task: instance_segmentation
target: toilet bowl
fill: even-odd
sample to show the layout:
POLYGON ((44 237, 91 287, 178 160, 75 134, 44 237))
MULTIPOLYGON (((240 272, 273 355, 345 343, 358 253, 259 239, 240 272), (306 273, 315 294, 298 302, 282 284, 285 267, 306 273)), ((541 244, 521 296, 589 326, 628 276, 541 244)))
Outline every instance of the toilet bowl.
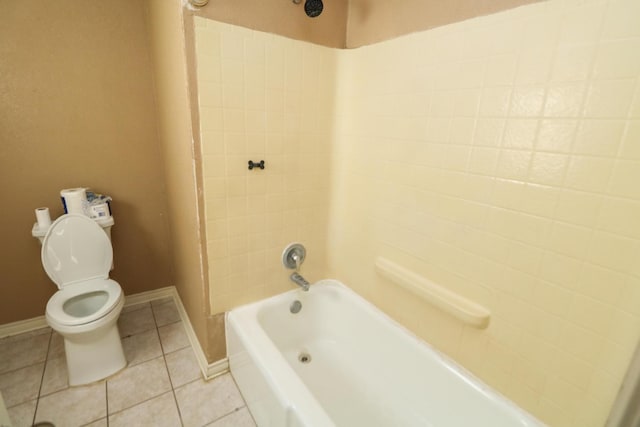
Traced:
POLYGON ((85 216, 72 214, 60 216, 50 227, 44 237, 41 255, 43 266, 47 274, 59 289, 49 300, 46 307, 46 319, 51 328, 63 335, 70 385, 82 385, 103 379, 126 367, 126 362, 117 325, 117 321, 124 304, 124 296, 118 283, 108 277, 113 256, 111 243, 107 235, 95 221, 85 216))

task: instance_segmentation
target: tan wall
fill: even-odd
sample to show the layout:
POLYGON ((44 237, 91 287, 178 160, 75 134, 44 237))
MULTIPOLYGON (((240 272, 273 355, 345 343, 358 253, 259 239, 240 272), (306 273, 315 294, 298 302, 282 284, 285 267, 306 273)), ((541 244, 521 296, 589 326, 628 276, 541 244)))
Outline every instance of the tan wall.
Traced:
POLYGON ((556 1, 540 3, 352 50, 340 56, 338 138, 335 144, 329 253, 333 274, 501 392, 552 426, 603 426, 640 335, 640 50, 640 4, 635 0, 593 0, 572 2, 556 1), (383 256, 491 309, 491 324, 484 331, 471 328, 376 274, 374 267, 377 256, 383 256), (352 167, 366 160, 366 167, 352 167))
MULTIPOLYGON (((198 212, 197 187, 195 177, 195 163, 188 88, 187 83, 187 66, 181 0, 147 0, 148 23, 155 81, 155 89, 159 119, 159 137, 165 161, 165 170, 174 274, 174 282, 197 336, 210 361, 211 357, 208 344, 207 316, 208 312, 208 289, 205 282, 198 212)), ((220 359, 215 353, 213 360, 220 359)))
POLYGON ((345 47, 347 19, 348 0, 328 0, 324 2, 324 8, 322 14, 315 18, 309 18, 304 11, 304 0, 298 6, 290 0, 245 0, 240 3, 235 0, 212 0, 204 7, 196 10, 195 14, 202 17, 262 31, 281 35, 298 40, 302 40, 322 45, 339 48, 345 47))
POLYGON ((43 271, 40 260, 40 245, 30 234, 36 206, 49 206, 54 217, 62 213, 58 190, 68 187, 86 186, 115 197, 112 206, 116 222, 113 232, 115 268, 111 276, 120 283, 127 295, 171 284, 165 188, 160 151, 158 147, 151 67, 144 24, 143 3, 122 0, 82 3, 68 0, 52 2, 0 2, 0 168, 0 194, 3 201, 0 226, 3 247, 0 251, 0 324, 43 315, 48 298, 56 290, 43 271))
POLYGON ((453 1, 431 0, 348 0, 348 21, 345 47, 352 48, 362 46, 396 37, 413 32, 420 31, 508 9, 522 5, 536 2, 542 0, 457 0, 453 1))
POLYGON ((291 38, 335 48, 353 48, 385 40, 409 33, 428 29, 508 9, 543 0, 458 0, 454 1, 424 0, 380 1, 376 0, 324 0, 324 9, 321 16, 311 19, 304 12, 304 0, 298 6, 291 0, 251 0, 242 2, 241 7, 236 0, 216 0, 203 7, 195 9, 195 15, 248 28, 281 35, 291 38))

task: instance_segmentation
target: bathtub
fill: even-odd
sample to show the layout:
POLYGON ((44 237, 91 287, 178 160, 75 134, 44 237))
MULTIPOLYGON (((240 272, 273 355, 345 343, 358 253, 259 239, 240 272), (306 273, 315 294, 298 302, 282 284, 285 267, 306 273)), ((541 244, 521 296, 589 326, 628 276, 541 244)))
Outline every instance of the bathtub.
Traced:
POLYGON ((507 427, 543 426, 540 422, 406 330, 365 300, 339 282, 326 279, 313 285, 309 291, 294 290, 259 302, 234 309, 227 314, 226 331, 230 370, 259 427, 338 426, 353 427, 362 426, 507 427), (296 300, 301 302, 301 309, 296 315, 290 311, 290 304, 296 300))

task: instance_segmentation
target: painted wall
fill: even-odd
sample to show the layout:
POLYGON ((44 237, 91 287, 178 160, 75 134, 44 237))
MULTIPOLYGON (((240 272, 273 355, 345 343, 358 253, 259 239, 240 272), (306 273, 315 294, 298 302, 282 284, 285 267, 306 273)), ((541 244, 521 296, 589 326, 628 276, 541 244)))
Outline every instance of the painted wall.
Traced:
POLYGON ((391 1, 365 0, 348 0, 348 21, 345 47, 354 48, 386 40, 413 32, 425 30, 476 17, 493 13, 536 2, 541 0, 434 0, 413 0, 391 1))
POLYGON ((346 47, 348 0, 329 0, 324 2, 324 8, 321 15, 312 19, 307 16, 304 11, 304 1, 297 5, 291 0, 245 0, 240 4, 234 0, 216 0, 201 8, 195 9, 194 13, 198 16, 209 19, 266 32, 282 35, 294 39, 337 48, 346 47))
POLYGON ((332 205, 328 252, 333 274, 510 398, 552 426, 602 426, 640 336, 640 25, 640 3, 633 0, 547 1, 342 53, 340 59, 337 135, 332 166, 332 205), (375 256, 386 257, 490 308, 493 314, 488 330, 470 329, 375 274, 375 256))
POLYGON ((304 12, 304 0, 298 6, 291 0, 245 0, 240 7, 235 0, 218 0, 204 7, 192 9, 194 14, 201 17, 313 43, 336 48, 353 48, 385 40, 416 31, 420 31, 520 6, 542 0, 451 0, 444 2, 437 0, 414 0, 392 1, 364 0, 325 0, 322 15, 312 19, 307 17, 304 12))
POLYGON ((147 0, 147 21, 153 65, 160 145, 163 153, 166 182, 172 262, 174 273, 174 282, 199 341, 209 361, 218 360, 220 356, 209 350, 207 320, 208 312, 208 291, 204 274, 202 251, 204 240, 200 233, 198 208, 197 187, 195 176, 196 160, 194 154, 188 86, 184 30, 183 26, 182 5, 180 0, 147 0))
POLYGON ((30 235, 35 207, 48 206, 54 217, 62 213, 58 191, 67 187, 87 186, 114 197, 112 207, 116 223, 112 232, 115 267, 112 277, 120 283, 127 295, 172 284, 171 275, 165 187, 161 155, 157 141, 157 118, 154 105, 152 70, 144 21, 144 4, 119 0, 78 5, 73 1, 62 0, 54 2, 0 2, 0 145, 0 195, 4 203, 1 214, 0 231, 4 244, 0 258, 0 324, 44 315, 46 302, 56 289, 43 271, 40 259, 40 243, 30 235))
POLYGON ((326 277, 326 248, 329 194, 328 173, 330 166, 332 123, 335 100, 335 50, 197 17, 195 31, 201 143, 202 150, 211 313, 221 313, 241 304, 291 289, 296 286, 288 280, 289 271, 281 265, 280 256, 285 246, 292 241, 303 241, 309 251, 302 272, 311 282, 326 277), (247 160, 266 160, 266 170, 247 170, 247 160))

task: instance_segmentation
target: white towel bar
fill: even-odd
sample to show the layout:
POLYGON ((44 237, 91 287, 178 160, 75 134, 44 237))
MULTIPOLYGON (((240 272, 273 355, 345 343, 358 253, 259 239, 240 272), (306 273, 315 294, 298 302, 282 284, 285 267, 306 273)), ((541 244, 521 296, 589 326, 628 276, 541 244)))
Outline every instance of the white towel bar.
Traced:
POLYGON ((443 311, 457 318, 467 324, 476 328, 484 329, 488 326, 491 314, 488 309, 457 294, 433 282, 382 257, 376 258, 376 270, 383 276, 423 299, 443 311))

